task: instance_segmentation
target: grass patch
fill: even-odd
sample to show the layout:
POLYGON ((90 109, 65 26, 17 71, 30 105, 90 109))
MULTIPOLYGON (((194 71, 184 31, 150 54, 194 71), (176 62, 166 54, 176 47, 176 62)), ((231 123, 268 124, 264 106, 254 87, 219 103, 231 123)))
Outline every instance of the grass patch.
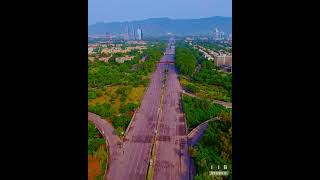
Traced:
POLYGON ((101 96, 94 99, 88 99, 88 106, 89 112, 92 112, 101 116, 105 119, 109 120, 112 124, 116 130, 117 134, 121 134, 121 132, 125 130, 130 122, 132 116, 134 112, 139 106, 143 96, 146 88, 141 85, 136 87, 132 86, 118 85, 113 86, 105 87, 95 91, 101 92, 101 96))
POLYGON ((233 95, 228 92, 228 91, 221 87, 220 86, 203 84, 203 83, 192 82, 183 76, 180 76, 180 82, 183 88, 188 91, 188 90, 192 93, 201 98, 203 98, 211 100, 218 100, 227 102, 231 102, 232 100, 231 96, 233 95), (195 91, 189 90, 190 88, 188 87, 195 87, 196 89, 195 91))

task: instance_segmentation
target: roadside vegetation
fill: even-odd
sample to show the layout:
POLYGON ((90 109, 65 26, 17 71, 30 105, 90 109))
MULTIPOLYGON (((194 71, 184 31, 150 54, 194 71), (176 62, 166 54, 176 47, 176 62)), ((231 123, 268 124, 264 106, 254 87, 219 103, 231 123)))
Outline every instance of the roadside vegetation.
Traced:
POLYGON ((194 128, 201 123, 212 118, 216 117, 220 117, 221 121, 220 120, 214 121, 209 122, 209 125, 199 143, 194 147, 189 148, 189 155, 193 158, 196 168, 196 174, 194 178, 196 180, 205 180, 220 179, 209 175, 209 171, 211 170, 211 165, 214 166, 214 171, 218 164, 221 168, 226 164, 230 175, 226 178, 230 180, 232 179, 232 114, 231 110, 226 108, 222 106, 203 99, 200 99, 184 95, 182 102, 184 111, 186 115, 187 123, 190 132, 194 128))
POLYGON ((225 179, 232 180, 232 129, 231 122, 221 121, 213 121, 208 123, 209 125, 199 143, 193 148, 193 152, 192 157, 194 160, 196 168, 196 174, 194 178, 196 180, 204 180, 221 179, 225 179), (219 164, 221 171, 226 164, 227 168, 227 171, 229 171, 229 175, 223 178, 219 177, 214 177, 209 175, 209 171, 211 170, 211 166, 213 166, 213 170, 218 170, 217 168, 219 164))
POLYGON ((209 100, 192 97, 183 94, 182 98, 182 102, 183 110, 186 116, 187 122, 187 124, 189 132, 194 128, 203 122, 210 119, 218 116, 219 117, 223 116, 224 118, 226 113, 227 113, 231 115, 231 109, 226 108, 222 105, 210 102, 209 100))
POLYGON ((181 84, 185 90, 196 95, 197 96, 214 100, 219 100, 227 102, 232 102, 232 75, 221 71, 214 65, 213 61, 210 61, 204 58, 199 51, 181 42, 176 45, 176 56, 175 54, 176 61, 176 65, 179 70, 179 79, 181 84))
POLYGON ((134 59, 123 63, 118 63, 111 59, 106 63, 98 60, 92 61, 88 61, 88 111, 101 116, 111 122, 115 129, 118 135, 121 135, 125 130, 129 124, 134 112, 140 105, 144 92, 150 81, 150 74, 156 69, 156 63, 161 57, 166 46, 163 44, 158 43, 148 47, 148 49, 144 50, 142 54, 133 51, 131 55, 136 55, 134 59), (146 56, 148 58, 143 62, 139 61, 141 58, 146 56))
POLYGON ((95 127, 93 123, 89 122, 88 123, 88 179, 103 179, 104 174, 105 170, 107 167, 108 154, 108 150, 106 146, 105 141, 101 134, 100 133, 95 127))

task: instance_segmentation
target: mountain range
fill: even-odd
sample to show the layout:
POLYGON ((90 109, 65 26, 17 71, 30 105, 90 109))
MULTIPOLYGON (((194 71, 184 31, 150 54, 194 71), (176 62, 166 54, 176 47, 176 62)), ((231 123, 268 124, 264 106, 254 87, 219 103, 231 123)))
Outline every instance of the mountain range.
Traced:
POLYGON ((223 31, 226 35, 232 32, 232 17, 227 17, 216 16, 212 17, 195 19, 181 19, 159 18, 153 18, 142 20, 135 21, 115 22, 108 22, 110 23, 101 22, 94 24, 88 26, 89 35, 100 35, 108 33, 111 33, 115 35, 124 34, 128 31, 131 33, 135 30, 140 27, 143 32, 143 36, 148 37, 166 36, 171 33, 178 36, 195 35, 211 35, 216 27, 219 31, 223 31))

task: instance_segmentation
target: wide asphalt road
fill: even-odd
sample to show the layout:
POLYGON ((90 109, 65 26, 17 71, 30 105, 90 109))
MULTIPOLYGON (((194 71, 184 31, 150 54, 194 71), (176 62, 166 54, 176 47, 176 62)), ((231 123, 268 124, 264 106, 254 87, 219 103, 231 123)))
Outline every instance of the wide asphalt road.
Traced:
MULTIPOLYGON (((187 132, 186 125, 183 112, 181 106, 181 95, 182 89, 179 82, 177 73, 174 64, 168 64, 168 72, 164 94, 162 108, 159 118, 159 122, 158 131, 156 137, 155 156, 156 156, 154 164, 154 174, 153 179, 158 180, 181 180, 179 179, 188 180, 189 178, 189 159, 187 143, 187 132)), ((174 49, 173 42, 169 43, 169 47, 166 52, 169 54, 164 56, 166 57, 162 61, 170 62, 174 62, 174 49)))

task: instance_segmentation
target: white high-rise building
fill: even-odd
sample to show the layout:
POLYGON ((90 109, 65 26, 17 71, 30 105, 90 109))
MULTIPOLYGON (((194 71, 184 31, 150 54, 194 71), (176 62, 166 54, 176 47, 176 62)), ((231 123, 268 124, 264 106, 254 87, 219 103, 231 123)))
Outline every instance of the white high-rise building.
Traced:
POLYGON ((224 38, 224 32, 222 31, 220 31, 220 35, 219 40, 223 40, 224 38))
POLYGON ((232 41, 232 34, 230 32, 228 39, 230 41, 232 41))
POLYGON ((218 29, 219 28, 215 28, 214 33, 214 39, 216 40, 220 40, 220 33, 218 29))
POLYGON ((139 27, 137 30, 138 40, 142 40, 142 29, 139 27))

